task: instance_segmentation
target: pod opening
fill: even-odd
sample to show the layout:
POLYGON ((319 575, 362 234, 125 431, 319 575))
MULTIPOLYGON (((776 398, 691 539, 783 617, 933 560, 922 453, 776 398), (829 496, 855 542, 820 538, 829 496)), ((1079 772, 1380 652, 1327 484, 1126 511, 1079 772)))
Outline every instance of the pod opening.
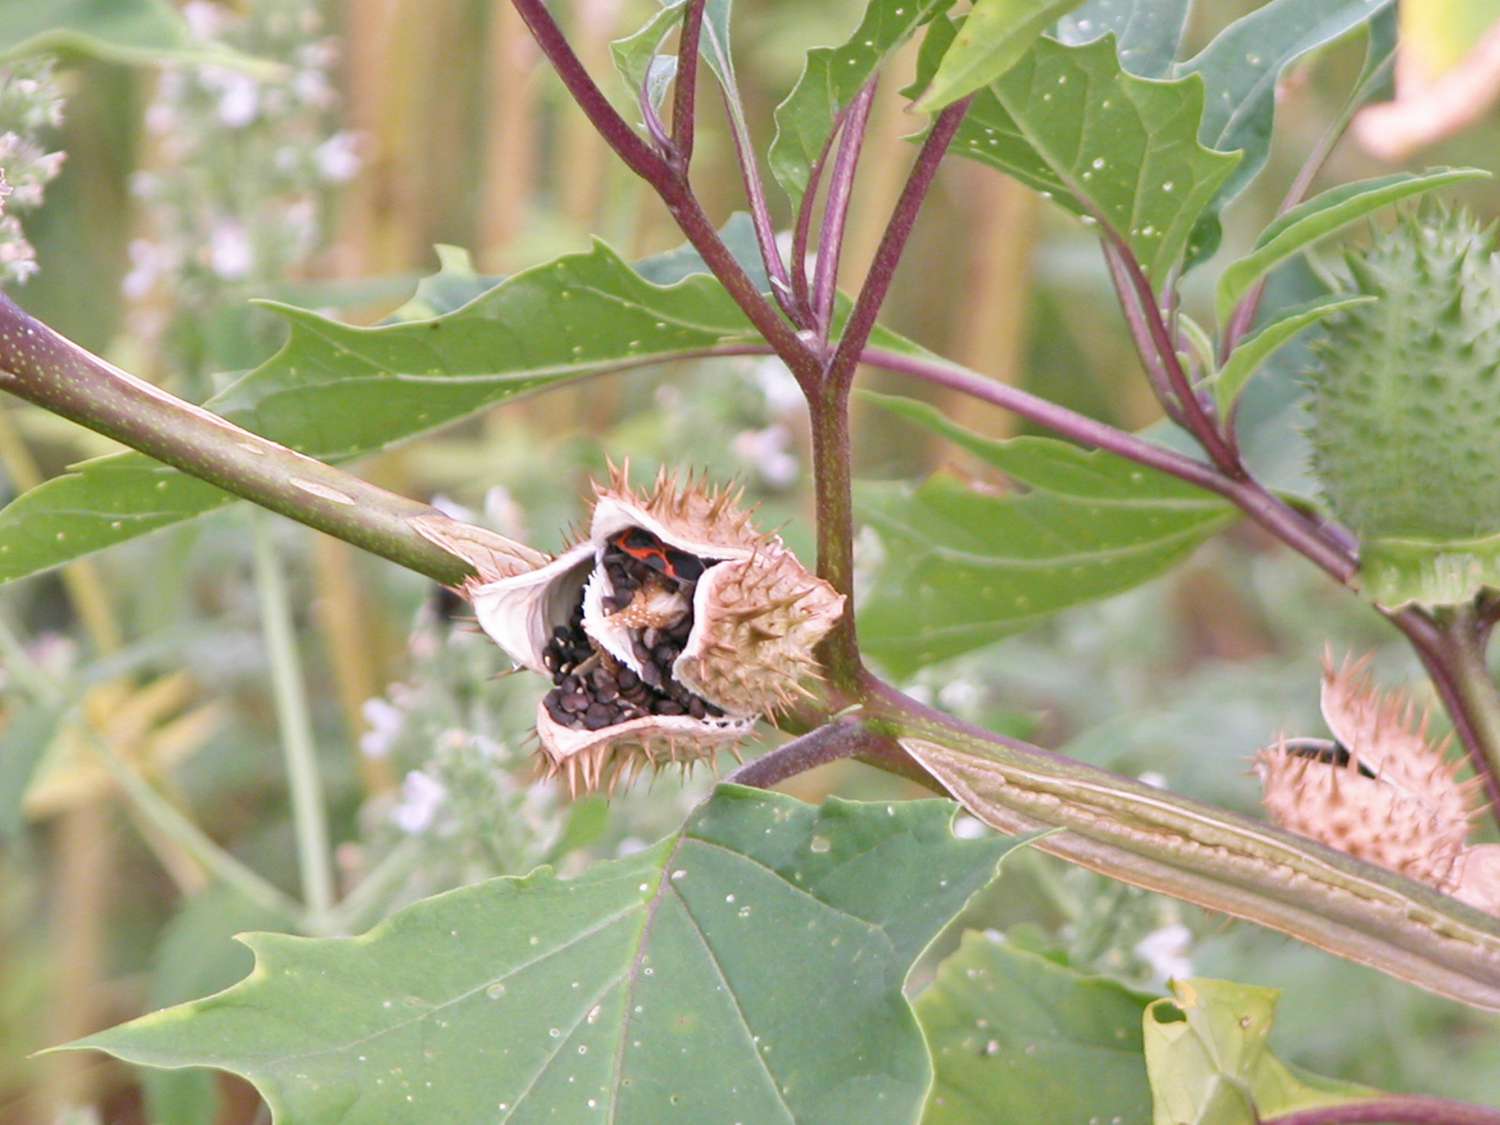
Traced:
POLYGON ((642 527, 629 527, 608 537, 599 551, 594 572, 578 592, 567 623, 555 626, 543 649, 543 663, 554 685, 542 702, 554 722, 574 730, 599 731, 647 716, 686 716, 696 719, 722 718, 725 712, 675 679, 673 668, 688 643, 694 626, 694 594, 699 578, 720 560, 702 558, 666 544, 656 535, 642 527), (604 620, 592 632, 586 623, 585 605, 595 598, 604 620), (607 624, 612 644, 600 643, 601 625, 607 624))

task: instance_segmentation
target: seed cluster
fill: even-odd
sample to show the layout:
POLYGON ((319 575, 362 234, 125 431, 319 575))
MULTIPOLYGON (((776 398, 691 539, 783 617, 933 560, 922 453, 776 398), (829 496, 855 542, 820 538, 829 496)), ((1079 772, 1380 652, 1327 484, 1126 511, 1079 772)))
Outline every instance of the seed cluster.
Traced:
MULTIPOLYGON (((542 656, 555 685, 543 702, 554 721, 573 729, 595 731, 649 715, 687 715, 698 719, 723 716, 723 711, 693 693, 673 678, 672 669, 693 628, 692 593, 696 581, 670 574, 610 543, 601 562, 615 592, 603 600, 605 612, 612 615, 625 612, 654 592, 673 587, 685 597, 685 606, 678 620, 629 630, 634 655, 641 667, 640 675, 594 645, 584 629, 582 596, 567 625, 556 626, 542 656)), ((702 568, 692 568, 695 578, 702 568)))

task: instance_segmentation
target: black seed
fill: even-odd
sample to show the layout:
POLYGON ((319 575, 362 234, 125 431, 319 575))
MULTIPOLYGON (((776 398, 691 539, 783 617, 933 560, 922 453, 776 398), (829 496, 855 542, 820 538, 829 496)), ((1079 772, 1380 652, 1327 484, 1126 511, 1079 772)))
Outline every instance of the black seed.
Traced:
POLYGON ((643 662, 640 674, 641 681, 651 687, 660 689, 664 681, 661 671, 654 665, 648 662, 643 662))
POLYGON ((576 713, 588 710, 590 706, 590 699, 581 692, 572 692, 561 696, 561 706, 567 711, 576 713))
POLYGON ((576 693, 580 691, 582 687, 582 681, 578 676, 570 674, 564 676, 559 685, 563 693, 576 693))
POLYGON ((647 649, 655 649, 660 641, 660 632, 656 629, 652 627, 648 627, 642 631, 641 638, 642 642, 647 649))
POLYGON ((690 698, 688 705, 688 711, 691 716, 696 719, 701 719, 705 717, 706 713, 706 706, 705 701, 698 697, 694 696, 690 698))
POLYGON ((660 699, 655 705, 655 712, 659 715, 680 715, 684 713, 684 709, 682 705, 670 699, 660 699))
POLYGON ((590 705, 584 715, 584 724, 588 730, 598 730, 613 724, 614 717, 608 708, 601 704, 590 705))
POLYGON ((621 668, 617 675, 617 681, 619 688, 623 691, 628 691, 639 684, 639 680, 635 673, 628 668, 621 668))

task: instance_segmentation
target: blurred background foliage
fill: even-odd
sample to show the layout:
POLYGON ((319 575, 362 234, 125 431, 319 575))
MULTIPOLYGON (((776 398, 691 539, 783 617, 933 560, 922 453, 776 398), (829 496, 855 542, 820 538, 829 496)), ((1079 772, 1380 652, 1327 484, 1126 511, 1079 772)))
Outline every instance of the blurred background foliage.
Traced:
MULTIPOLYGON (((46 206, 14 207, 35 250, 34 276, 13 290, 29 310, 127 369, 198 400, 273 351, 283 330, 250 299, 286 300, 362 322, 429 314, 491 277, 585 247, 594 233, 634 259, 680 242, 659 205, 608 153, 547 72, 510 5, 482 0, 196 0, 183 9, 192 30, 282 66, 275 75, 194 66, 134 67, 72 53, 25 80, 54 85, 66 108, 32 115, 46 206)), ((236 1080, 188 1072, 139 1076, 98 1056, 27 1059, 33 1050, 230 983, 249 967, 231 933, 300 923, 223 885, 120 790, 99 742, 246 866, 290 893, 299 872, 271 678, 280 653, 263 638, 267 593, 256 581, 251 512, 236 508, 0 591, 6 663, 0 706, 0 1122, 254 1122, 256 1097, 236 1080), (51 706, 25 702, 20 669, 51 686, 51 706)), ((615 799, 574 802, 533 783, 526 740, 536 694, 427 582, 290 523, 261 519, 286 578, 341 889, 358 888, 325 926, 357 932, 417 896, 549 861, 569 873, 673 830, 709 780, 665 778, 615 799)), ((1242 526, 1209 543, 1166 579, 917 675, 909 687, 952 713, 1233 808, 1256 810, 1248 755, 1280 731, 1321 735, 1315 699, 1321 650, 1378 651, 1382 679, 1427 687, 1389 628, 1307 566, 1242 526)), ((775 362, 735 360, 630 373, 511 404, 365 463, 360 470, 396 491, 437 500, 547 549, 560 544, 605 456, 741 476, 769 524, 810 555, 807 438, 795 386, 775 362)), ((965 926, 1024 934, 1031 947, 1148 988, 1186 971, 1286 987, 1276 1043, 1283 1057, 1326 1073, 1396 1089, 1500 1101, 1500 1023, 1294 943, 1023 853, 963 919, 965 926)), ((1092 237, 1028 192, 981 167, 953 160, 943 169, 887 308, 888 325, 979 370, 1132 429, 1157 421, 1092 237)), ((859 14, 855 0, 753 0, 735 11, 739 74, 759 145, 809 46, 840 40, 859 14)), ((1285 81, 1269 168, 1231 215, 1222 258, 1244 250, 1339 107, 1362 59, 1359 42, 1302 61, 1285 81)), ((888 78, 875 109, 842 269, 857 284, 901 184, 916 126, 888 78)), ((17 402, 0 402, 0 500, 110 447, 105 440, 17 402)), ((1298 348, 1258 380, 1244 411, 1247 446, 1276 483, 1304 480, 1296 417, 1298 348)), ((873 409, 858 416, 858 471, 870 478, 912 478, 939 467, 987 480, 994 470, 873 409)), ((558 6, 590 69, 615 92, 607 43, 643 23, 651 0, 574 0, 558 6)), ((1409 29, 1426 65, 1452 65, 1497 12, 1478 3, 1423 6, 1409 29)), ((727 133, 701 127, 694 182, 716 217, 744 207, 727 133)), ((1500 124, 1493 115, 1410 156, 1410 166, 1495 163, 1500 124)), ((907 795, 895 780, 845 763, 795 780, 799 797, 907 795)), ((1338 148, 1315 188, 1392 169, 1350 139, 1338 148)), ((1016 431, 1012 418, 956 397, 938 403, 969 427, 998 437, 1016 431)), ((1200 4, 1188 47, 1254 3, 1200 4)), ((1462 194, 1481 215, 1500 212, 1500 188, 1481 185, 1462 194)), ((1211 268, 1188 283, 1189 309, 1206 307, 1211 268)))

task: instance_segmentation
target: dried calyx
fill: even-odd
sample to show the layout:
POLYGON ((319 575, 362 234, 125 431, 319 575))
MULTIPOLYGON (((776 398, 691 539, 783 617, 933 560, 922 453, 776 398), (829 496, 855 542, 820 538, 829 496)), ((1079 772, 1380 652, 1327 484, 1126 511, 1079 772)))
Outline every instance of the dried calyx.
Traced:
POLYGON ((1375 690, 1367 675, 1368 659, 1335 667, 1329 658, 1325 663, 1321 710, 1336 741, 1284 738, 1255 756, 1255 771, 1262 783, 1264 803, 1271 818, 1283 827, 1435 887, 1492 914, 1500 914, 1500 845, 1471 845, 1468 841, 1471 822, 1478 811, 1479 780, 1459 781, 1461 762, 1450 758, 1451 735, 1436 743, 1429 737, 1427 713, 1419 715, 1409 699, 1375 690))
POLYGON ((540 566, 518 573, 481 575, 465 587, 484 630, 521 665, 548 676, 553 685, 538 706, 537 725, 544 765, 577 788, 600 788, 669 762, 689 767, 735 745, 757 722, 806 692, 801 682, 817 673, 811 651, 841 613, 844 598, 806 570, 776 537, 759 534, 732 494, 661 475, 649 493, 636 494, 620 470, 606 487, 598 487, 586 538, 540 566))

